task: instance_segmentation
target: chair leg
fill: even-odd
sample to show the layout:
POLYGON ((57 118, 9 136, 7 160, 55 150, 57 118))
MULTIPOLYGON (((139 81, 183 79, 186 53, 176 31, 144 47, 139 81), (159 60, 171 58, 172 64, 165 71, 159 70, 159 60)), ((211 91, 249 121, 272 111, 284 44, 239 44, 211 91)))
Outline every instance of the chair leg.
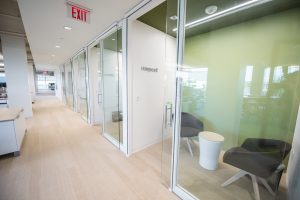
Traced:
POLYGON ((276 194, 272 189, 265 179, 261 178, 258 178, 259 180, 264 186, 271 194, 272 196, 276 196, 276 194))
POLYGON ((255 198, 256 200, 260 200, 259 187, 258 188, 257 176, 250 174, 252 181, 254 190, 255 198))
POLYGON ((187 144, 189 151, 191 155, 191 157, 193 157, 193 153, 190 142, 190 138, 187 138, 187 144))
POLYGON ((225 187, 236 181, 242 177, 248 174, 246 171, 242 170, 239 171, 239 172, 230 178, 221 185, 223 187, 225 187))

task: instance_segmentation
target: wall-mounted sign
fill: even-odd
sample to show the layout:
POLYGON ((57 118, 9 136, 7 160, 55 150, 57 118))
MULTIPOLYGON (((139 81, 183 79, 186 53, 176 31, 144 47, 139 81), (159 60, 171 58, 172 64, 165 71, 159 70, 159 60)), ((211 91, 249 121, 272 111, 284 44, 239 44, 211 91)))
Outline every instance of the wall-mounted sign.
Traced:
POLYGON ((69 1, 67 1, 67 12, 68 16, 76 20, 88 23, 90 23, 90 19, 91 9, 87 8, 82 6, 69 1))
POLYGON ((142 71, 151 72, 158 72, 158 68, 154 68, 142 66, 141 69, 142 71))

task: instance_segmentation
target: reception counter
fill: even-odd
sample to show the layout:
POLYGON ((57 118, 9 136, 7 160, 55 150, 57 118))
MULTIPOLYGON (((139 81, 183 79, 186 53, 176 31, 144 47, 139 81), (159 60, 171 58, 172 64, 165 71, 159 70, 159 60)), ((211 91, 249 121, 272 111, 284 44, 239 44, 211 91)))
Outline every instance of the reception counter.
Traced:
POLYGON ((26 126, 23 111, 23 109, 19 108, 0 108, 0 155, 2 155, 10 153, 14 153, 15 156, 19 156, 22 143, 26 130, 26 126))

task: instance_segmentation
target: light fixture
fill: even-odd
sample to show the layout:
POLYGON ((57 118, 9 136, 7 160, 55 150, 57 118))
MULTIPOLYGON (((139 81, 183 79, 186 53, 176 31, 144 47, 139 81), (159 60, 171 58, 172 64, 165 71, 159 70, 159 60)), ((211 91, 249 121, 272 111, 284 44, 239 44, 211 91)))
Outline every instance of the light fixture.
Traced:
POLYGON ((54 46, 57 48, 61 48, 61 46, 59 45, 54 46))
POLYGON ((4 63, 1 62, 0 65, 0 67, 4 67, 4 63))
MULTIPOLYGON (((230 8, 224 10, 210 15, 203 18, 198 19, 189 23, 185 24, 185 28, 188 29, 214 20, 228 15, 233 14, 237 12, 251 8, 271 1, 273 0, 251 0, 234 6, 230 8)), ((174 28, 173 31, 177 31, 177 28, 174 28)))
POLYGON ((112 38, 113 41, 115 41, 115 38, 112 38))
POLYGON ((55 57, 54 53, 53 55, 52 53, 51 57, 55 57))
POLYGON ((175 15, 171 16, 169 18, 174 21, 178 19, 179 18, 175 15))
POLYGON ((215 5, 212 5, 205 8, 205 13, 209 15, 214 14, 218 9, 219 8, 215 5))
POLYGON ((64 26, 64 29, 67 30, 72 30, 72 27, 68 26, 64 26))

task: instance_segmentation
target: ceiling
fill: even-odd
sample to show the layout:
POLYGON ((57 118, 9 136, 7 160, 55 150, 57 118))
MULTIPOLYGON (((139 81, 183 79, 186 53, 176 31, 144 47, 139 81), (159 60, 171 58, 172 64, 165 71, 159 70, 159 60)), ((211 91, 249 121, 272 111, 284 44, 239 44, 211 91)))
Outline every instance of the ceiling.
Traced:
POLYGON ((65 0, 18 0, 18 2, 26 33, 29 42, 37 70, 47 70, 55 68, 69 58, 92 39, 101 33, 114 22, 122 18, 124 14, 140 2, 142 0, 73 0, 72 2, 92 10, 91 15, 90 23, 83 23, 83 22, 75 20, 67 16, 67 8, 65 0), (73 30, 69 31, 64 29, 64 26, 71 26, 73 30), (62 47, 60 48, 55 48, 56 44, 62 47))
MULTIPOLYGON (((300 6, 300 0, 272 0, 272 1, 250 8, 241 12, 239 12, 211 21, 186 30, 186 37, 190 37, 199 34, 208 32, 228 26, 243 22, 268 15, 278 12, 293 8, 296 8, 300 6)), ((169 0, 161 4, 139 18, 138 20, 161 31, 166 32, 166 30, 169 35, 176 36, 176 32, 172 30, 177 27, 177 20, 171 20, 170 17, 172 16, 176 16, 176 0, 169 0)), ((186 18, 186 23, 187 23, 209 16, 205 12, 205 8, 211 5, 216 5, 218 8, 217 12, 227 9, 240 4, 250 0, 200 0, 188 0, 186 7, 187 11, 186 18)))
MULTIPOLYGON (((33 63, 33 59, 28 41, 27 40, 24 28, 19 9, 18 4, 16 0, 1 0, 0 3, 0 34, 6 34, 23 37, 26 45, 27 56, 27 60, 29 63, 33 63)), ((2 62, 1 60, 0 58, 0 62, 2 62)))

